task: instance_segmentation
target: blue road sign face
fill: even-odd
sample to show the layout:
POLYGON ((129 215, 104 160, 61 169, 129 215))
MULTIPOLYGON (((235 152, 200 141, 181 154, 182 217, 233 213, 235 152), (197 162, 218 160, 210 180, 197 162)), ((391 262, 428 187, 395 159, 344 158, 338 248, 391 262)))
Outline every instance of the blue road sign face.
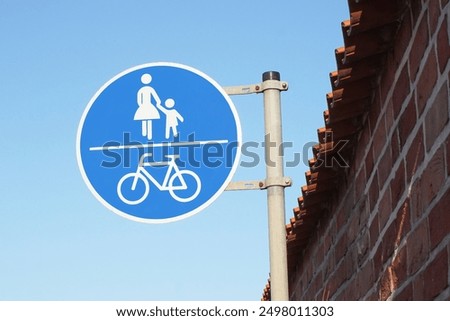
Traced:
POLYGON ((143 222, 156 223, 168 222, 185 218, 199 212, 214 201, 228 185, 238 165, 241 141, 241 128, 235 107, 226 93, 214 80, 196 69, 175 63, 150 63, 129 69, 119 74, 102 86, 87 105, 79 125, 77 136, 77 158, 79 167, 84 180, 91 191, 99 201, 114 212, 127 218, 143 222))

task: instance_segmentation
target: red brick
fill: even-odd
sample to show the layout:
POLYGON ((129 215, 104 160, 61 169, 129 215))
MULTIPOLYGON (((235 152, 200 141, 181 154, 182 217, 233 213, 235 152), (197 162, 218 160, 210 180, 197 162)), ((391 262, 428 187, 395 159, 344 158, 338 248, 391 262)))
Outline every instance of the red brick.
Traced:
POLYGON ((336 262, 338 262, 343 258, 347 251, 347 247, 348 241, 347 242, 348 237, 347 233, 343 233, 341 237, 337 240, 337 243, 335 249, 335 256, 336 262))
POLYGON ((371 107, 369 111, 368 117, 368 121, 372 133, 372 137, 374 135, 374 131, 378 122, 379 118, 385 117, 381 114, 382 106, 378 98, 378 96, 375 96, 375 100, 372 102, 371 107))
POLYGON ((355 182, 355 195, 357 198, 362 197, 363 194, 364 196, 364 190, 366 186, 366 179, 365 168, 364 165, 356 177, 355 182))
POLYGON ((423 273, 421 273, 413 279, 413 295, 412 300, 417 301, 424 301, 425 299, 425 286, 424 277, 423 273))
POLYGON ((342 298, 338 298, 341 300, 351 301, 357 299, 356 294, 357 290, 354 282, 351 282, 346 286, 344 291, 343 292, 342 298))
POLYGON ((368 126, 365 126, 362 131, 360 135, 358 143, 357 143, 354 162, 355 166, 358 164, 362 166, 365 162, 365 151, 371 137, 370 130, 368 126))
POLYGON ((346 298, 346 294, 344 289, 343 291, 341 291, 337 297, 334 299, 337 301, 344 301, 348 300, 346 298))
POLYGON ((358 239, 356 242, 357 250, 357 259, 358 265, 359 267, 363 265, 366 261, 369 253, 370 243, 370 234, 368 229, 366 228, 362 234, 358 239))
POLYGON ((383 301, 386 301, 392 293, 392 289, 391 285, 393 280, 392 281, 393 274, 392 276, 392 271, 388 266, 388 268, 384 273, 380 280, 379 295, 379 299, 383 301))
POLYGON ((407 14, 405 14, 400 29, 396 38, 396 41, 394 49, 394 59, 396 63, 397 67, 398 66, 402 59, 410 42, 412 37, 412 33, 411 16, 407 14))
POLYGON ((412 275, 420 269, 425 262, 428 256, 430 247, 429 244, 429 230, 426 218, 421 224, 414 229, 408 236, 407 241, 407 251, 408 271, 408 275, 412 275))
POLYGON ((423 130, 421 126, 420 128, 412 142, 412 143, 407 153, 406 158, 406 171, 407 183, 410 184, 411 180, 424 158, 424 153, 423 130))
POLYGON ((378 211, 379 227, 379 231, 383 230, 385 226, 386 223, 389 219, 392 214, 392 205, 390 189, 389 187, 385 192, 380 198, 379 208, 378 211))
POLYGON ((331 249, 329 252, 328 258, 325 263, 324 269, 323 270, 324 278, 328 278, 329 274, 330 276, 332 272, 336 265, 336 262, 334 253, 334 249, 331 249))
POLYGON ((335 220, 333 220, 332 222, 331 220, 328 230, 324 233, 323 238, 324 236, 324 245, 323 247, 325 252, 324 255, 326 256, 330 250, 331 249, 331 245, 334 244, 335 238, 337 233, 336 231, 336 227, 335 220))
POLYGON ((416 110, 415 99, 410 99, 408 105, 400 116, 398 125, 400 142, 402 149, 404 146, 406 141, 411 133, 417 122, 417 115, 416 110))
POLYGON ((443 129, 448 122, 449 118, 448 111, 448 105, 449 101, 447 83, 444 83, 441 87, 434 101, 431 106, 426 115, 425 122, 425 132, 427 151, 429 151, 434 143, 436 139, 441 133, 443 129))
POLYGON ((433 34, 435 33, 437 26, 438 21, 440 14, 440 8, 436 1, 431 1, 428 7, 429 9, 428 11, 429 17, 430 33, 433 34))
POLYGON ((393 206, 397 205, 402 195, 405 190, 405 168, 404 161, 402 161, 396 171, 395 176, 392 180, 391 183, 391 198, 393 206))
POLYGON ((446 157, 447 171, 447 175, 450 175, 450 135, 449 135, 446 141, 446 157))
POLYGON ((394 290, 395 290, 401 287, 403 283, 407 280, 407 246, 403 246, 403 247, 399 249, 394 258, 391 264, 391 266, 396 282, 394 286, 394 290))
POLYGON ((379 237, 379 221, 378 216, 375 216, 369 227, 370 239, 370 247, 373 248, 375 247, 375 243, 376 243, 379 237))
POLYGON ((360 200, 358 204, 358 208, 361 212, 359 214, 359 225, 360 229, 366 228, 367 227, 367 223, 369 220, 370 214, 371 214, 369 210, 369 203, 367 195, 363 195, 360 200))
MULTIPOLYGON (((356 277, 354 277, 350 284, 349 292, 350 300, 356 300, 360 297, 359 294, 359 290, 358 285, 356 281, 356 277)), ((356 275, 356 272, 355 273, 356 275)))
MULTIPOLYGON (((321 236, 318 229, 314 229, 310 237, 310 242, 313 244, 318 244, 320 240, 321 236)), ((319 224, 318 227, 322 226, 323 225, 319 224)), ((315 250, 312 250, 312 254, 314 251, 315 250)))
MULTIPOLYGON (((377 90, 376 95, 380 97, 382 104, 386 104, 386 99, 388 96, 389 91, 391 90, 394 84, 395 75, 397 67, 392 62, 393 59, 388 55, 387 60, 389 61, 385 62, 393 68, 386 68, 385 72, 384 72, 380 81, 379 90, 377 90)), ((392 100, 392 96, 390 99, 392 100)))
POLYGON ((318 294, 322 287, 323 283, 322 273, 317 273, 314 278, 310 286, 309 290, 311 294, 307 297, 315 298, 318 294))
POLYGON ((336 217, 336 227, 338 231, 345 227, 346 222, 347 224, 348 217, 350 213, 344 208, 342 208, 337 212, 336 217))
POLYGON ((346 278, 346 273, 347 269, 345 259, 341 261, 341 262, 337 267, 336 271, 333 275, 332 277, 336 282, 336 284, 338 288, 345 282, 346 278))
MULTIPOLYGON (((423 57, 424 53, 429 41, 429 30, 427 20, 427 15, 423 15, 419 23, 420 24, 418 28, 414 37, 412 48, 410 55, 410 69, 411 79, 415 80, 419 69, 420 63, 423 57)), ((417 18, 413 17, 414 21, 417 18)))
POLYGON ((376 291, 372 291, 367 298, 368 301, 378 301, 378 293, 376 291))
POLYGON ((300 296, 301 294, 300 299, 303 297, 304 297, 305 290, 306 286, 305 285, 305 281, 304 274, 298 283, 298 286, 296 290, 296 292, 300 294, 300 296))
MULTIPOLYGON (((388 135, 390 133, 394 123, 394 112, 392 99, 391 99, 386 108, 385 118, 386 120, 386 130, 388 135)), ((388 141, 386 138, 384 139, 387 141, 388 141)))
POLYGON ((424 294, 425 300, 431 300, 438 296, 448 285, 448 256, 447 249, 444 248, 440 253, 438 253, 434 260, 429 264, 424 273, 424 281, 426 285, 424 290, 424 294))
POLYGON ((386 140, 387 134, 385 124, 385 117, 381 116, 380 122, 375 130, 374 135, 372 148, 371 149, 373 154, 373 158, 375 163, 377 162, 381 155, 382 148, 387 144, 386 140))
POLYGON ((391 155, 393 160, 395 160, 399 157, 400 147, 398 132, 398 129, 395 129, 392 136, 391 141, 390 148, 391 146, 391 155))
POLYGON ((379 189, 377 176, 377 172, 375 172, 375 174, 369 188, 369 194, 368 192, 369 197, 370 211, 372 212, 373 209, 378 200, 379 193, 379 189))
POLYGON ((351 279, 356 272, 357 270, 357 254, 356 247, 352 245, 352 250, 348 251, 346 256, 344 260, 346 264, 346 278, 347 280, 351 279))
POLYGON ((370 149, 367 155, 366 154, 365 162, 366 174, 367 172, 369 176, 371 174, 374 169, 374 160, 373 155, 370 149))
POLYGON ((399 292, 396 295, 393 299, 397 301, 411 301, 413 297, 413 286, 411 282, 410 284, 409 284, 399 292))
POLYGON ((328 282, 326 285, 326 292, 321 296, 331 298, 336 292, 338 288, 336 280, 336 278, 332 277, 333 278, 329 278, 328 282))
POLYGON ((424 204, 429 205, 436 196, 444 182, 445 177, 445 173, 444 150, 443 145, 432 157, 424 171, 421 176, 421 191, 424 204))
POLYGON ((303 261, 305 265, 304 274, 305 277, 308 282, 304 283, 305 285, 309 284, 310 279, 311 280, 313 273, 314 270, 312 264, 312 257, 310 254, 310 250, 308 246, 307 249, 306 249, 303 261))
MULTIPOLYGON (((330 300, 330 295, 329 282, 327 282, 323 288, 323 293, 322 291, 321 299, 319 300, 323 301, 327 301, 330 300)), ((298 301, 300 300, 295 300, 298 301)))
POLYGON ((417 101, 418 105, 419 115, 421 115, 425 108, 427 102, 435 86, 437 78, 437 64, 435 50, 434 52, 433 47, 428 56, 425 64, 419 77, 420 77, 418 81, 417 88, 417 101))
POLYGON ((395 120, 399 114, 404 102, 406 98, 410 92, 410 79, 408 71, 407 64, 405 64, 395 84, 392 100, 393 102, 394 116, 395 120))
POLYGON ((313 256, 313 264, 317 267, 319 267, 323 261, 324 259, 324 247, 323 242, 318 243, 315 248, 316 251, 314 255, 313 256))
POLYGON ((450 44, 448 32, 448 26, 447 22, 448 20, 448 16, 446 15, 444 20, 441 26, 437 36, 437 47, 439 67, 440 73, 444 71, 447 64, 450 58, 450 44))
POLYGON ((367 197, 364 196, 359 199, 357 203, 353 206, 351 215, 349 219, 349 223, 347 228, 347 232, 349 236, 349 244, 353 243, 353 242, 358 236, 361 230, 361 229, 365 227, 370 214, 367 208, 368 206, 366 201, 367 197))
POLYGON ((389 148, 385 149, 384 153, 381 157, 380 164, 378 167, 378 177, 380 184, 389 184, 388 178, 391 173, 393 164, 393 161, 391 155, 391 150, 392 149, 389 148))
POLYGON ((359 298, 364 297, 367 293, 372 287, 374 282, 374 275, 373 266, 372 262, 369 261, 364 265, 358 273, 357 278, 357 282, 359 290, 359 298))
MULTIPOLYGON (((414 21, 416 21, 422 10, 422 0, 410 0, 410 4, 413 20, 414 21)), ((426 18, 426 15, 425 16, 426 18)))
POLYGON ((408 197, 398 211, 396 219, 396 225, 397 229, 396 236, 396 247, 397 245, 398 247, 402 240, 410 230, 411 228, 410 207, 410 200, 408 197))
POLYGON ((434 207, 429 214, 430 233, 431 249, 435 248, 444 238, 450 234, 450 211, 449 213, 450 205, 450 188, 442 197, 439 201, 434 207))
POLYGON ((392 255, 396 246, 397 232, 396 222, 394 221, 393 221, 386 230, 384 234, 381 236, 383 240, 382 243, 382 262, 385 263, 392 255))
POLYGON ((381 273, 383 264, 382 253, 382 248, 381 243, 376 250, 376 251, 373 257, 373 261, 374 273, 375 277, 378 278, 378 274, 381 273))
POLYGON ((422 218, 424 210, 425 205, 423 201, 423 197, 421 189, 422 182, 420 178, 421 177, 419 177, 411 183, 410 191, 409 193, 411 205, 411 223, 413 224, 420 220, 422 218))

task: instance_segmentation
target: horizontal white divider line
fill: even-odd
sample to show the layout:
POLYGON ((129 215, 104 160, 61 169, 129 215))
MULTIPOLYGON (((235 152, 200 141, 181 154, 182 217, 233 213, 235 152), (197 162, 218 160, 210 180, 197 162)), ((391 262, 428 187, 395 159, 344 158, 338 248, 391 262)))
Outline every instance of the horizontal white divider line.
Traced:
POLYGON ((153 143, 143 144, 121 145, 113 145, 109 146, 91 147, 88 149, 91 151, 114 150, 129 149, 138 148, 161 147, 173 147, 194 146, 198 146, 210 144, 225 144, 229 142, 228 140, 210 140, 208 141, 199 141, 177 142, 171 142, 153 143))

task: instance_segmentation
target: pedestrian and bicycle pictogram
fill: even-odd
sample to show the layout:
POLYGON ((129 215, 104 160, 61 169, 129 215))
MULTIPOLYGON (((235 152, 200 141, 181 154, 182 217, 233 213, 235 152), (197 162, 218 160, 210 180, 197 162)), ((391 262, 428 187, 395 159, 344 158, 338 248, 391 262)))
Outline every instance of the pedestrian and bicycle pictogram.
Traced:
POLYGON ((88 104, 80 122, 77 137, 77 154, 78 164, 85 183, 97 199, 108 208, 120 215, 138 221, 154 223, 174 221, 193 215, 212 203, 224 191, 236 169, 240 155, 241 133, 240 124, 234 105, 221 87, 207 75, 191 67, 173 63, 151 63, 131 68, 117 75, 100 88, 88 104))

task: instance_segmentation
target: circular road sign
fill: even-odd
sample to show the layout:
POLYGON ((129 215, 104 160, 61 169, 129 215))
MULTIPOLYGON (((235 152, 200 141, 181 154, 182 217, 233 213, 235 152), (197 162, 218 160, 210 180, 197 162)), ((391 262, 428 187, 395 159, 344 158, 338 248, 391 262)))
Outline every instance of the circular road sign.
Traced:
POLYGON ((103 85, 92 98, 85 109, 78 127, 76 147, 78 165, 85 183, 96 198, 109 209, 125 218, 148 223, 159 223, 175 221, 194 215, 212 203, 226 188, 238 166, 241 142, 241 129, 239 119, 234 105, 221 86, 204 73, 191 67, 175 63, 149 63, 131 68, 120 73, 103 85))

